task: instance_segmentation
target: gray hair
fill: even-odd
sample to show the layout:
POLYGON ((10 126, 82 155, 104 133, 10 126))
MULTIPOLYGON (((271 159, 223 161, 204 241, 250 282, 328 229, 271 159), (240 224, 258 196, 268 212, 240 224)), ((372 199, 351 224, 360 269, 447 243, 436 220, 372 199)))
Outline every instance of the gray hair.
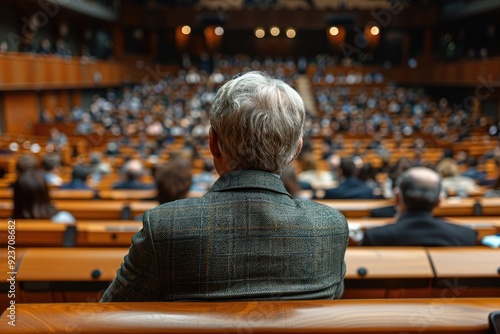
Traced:
POLYGON ((302 138, 305 119, 305 107, 302 99, 296 91, 283 81, 275 79, 262 72, 252 71, 232 79, 223 85, 218 91, 210 113, 210 120, 213 131, 217 132, 219 149, 227 156, 231 164, 230 168, 247 170, 251 169, 267 171, 279 174, 294 158, 302 138))

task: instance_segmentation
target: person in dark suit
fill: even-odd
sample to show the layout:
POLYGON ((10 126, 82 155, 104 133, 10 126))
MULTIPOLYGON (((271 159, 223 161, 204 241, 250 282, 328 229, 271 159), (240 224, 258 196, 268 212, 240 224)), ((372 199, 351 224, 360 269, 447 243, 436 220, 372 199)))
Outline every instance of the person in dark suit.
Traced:
POLYGON ((140 178, 144 173, 144 166, 139 160, 135 159, 130 159, 132 160, 127 161, 123 167, 123 172, 125 180, 116 183, 111 187, 114 189, 128 189, 132 190, 149 189, 154 189, 154 185, 141 182, 140 178))
POLYGON ((357 168, 352 158, 348 157, 341 158, 339 169, 339 175, 341 179, 339 185, 335 188, 325 190, 324 199, 370 199, 374 198, 373 192, 371 188, 365 184, 366 183, 357 177, 357 168))
POLYGON ((71 181, 60 186, 60 189, 65 189, 69 190, 74 189, 84 190, 88 190, 92 189, 87 182, 89 176, 91 172, 91 167, 84 165, 74 165, 72 172, 72 177, 71 181))
POLYGON ((439 204, 441 189, 441 179, 438 173, 428 167, 413 167, 404 172, 397 180, 395 191, 395 198, 400 212, 395 223, 367 230, 364 234, 361 245, 370 246, 472 246, 477 244, 477 233, 471 229, 450 223, 432 216, 432 211, 439 204))
POLYGON ((343 292, 343 281, 346 269, 344 259, 348 238, 347 220, 338 210, 311 201, 295 199, 287 192, 279 175, 290 162, 295 159, 301 150, 305 112, 304 104, 298 93, 285 83, 260 72, 248 72, 227 82, 218 91, 210 111, 209 146, 219 178, 203 197, 183 199, 166 203, 145 213, 143 217, 143 228, 133 237, 131 246, 115 278, 102 297, 101 301, 256 300, 339 298, 343 292))

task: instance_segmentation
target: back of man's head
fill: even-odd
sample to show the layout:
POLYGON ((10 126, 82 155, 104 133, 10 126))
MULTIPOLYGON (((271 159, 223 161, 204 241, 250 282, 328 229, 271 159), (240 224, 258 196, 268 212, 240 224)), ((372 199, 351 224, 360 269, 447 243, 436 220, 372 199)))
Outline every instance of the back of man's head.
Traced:
POLYGON ((343 157, 342 159, 341 157, 339 168, 342 174, 345 178, 350 178, 348 177, 356 176, 357 169, 353 159, 349 157, 343 157))
POLYGON ((79 180, 85 182, 92 171, 90 167, 85 165, 77 165, 73 167, 72 174, 72 179, 75 180, 79 180))
POLYGON ((305 107, 302 99, 296 91, 284 82, 273 78, 261 72, 252 71, 234 78, 222 86, 218 91, 210 112, 210 119, 212 130, 217 134, 217 144, 220 150, 229 161, 230 170, 262 170, 280 174, 284 167, 295 158, 300 146, 305 118, 305 107))
POLYGON ((58 153, 52 153, 44 156, 42 160, 42 166, 45 171, 51 171, 55 169, 56 168, 61 166, 61 159, 58 153))
POLYGON ((441 180, 439 174, 430 168, 424 167, 414 167, 405 171, 398 179, 396 183, 396 189, 397 189, 405 211, 422 211, 431 212, 439 202, 441 189, 441 180))

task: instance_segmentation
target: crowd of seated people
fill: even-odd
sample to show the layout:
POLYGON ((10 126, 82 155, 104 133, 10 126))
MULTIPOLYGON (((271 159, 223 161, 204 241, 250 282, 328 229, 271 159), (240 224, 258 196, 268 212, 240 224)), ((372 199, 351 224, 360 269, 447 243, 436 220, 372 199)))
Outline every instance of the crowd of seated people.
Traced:
MULTIPOLYGON (((465 176, 459 176, 456 168, 451 176, 443 174, 435 161, 428 161, 423 157, 429 142, 417 137, 411 145, 404 144, 403 138, 411 138, 412 134, 425 134, 446 142, 458 142, 465 139, 473 130, 485 128, 484 120, 476 112, 468 113, 463 110, 454 110, 446 100, 435 102, 422 91, 381 85, 358 94, 350 95, 356 85, 332 88, 321 83, 316 88, 321 114, 316 117, 309 115, 306 121, 303 153, 297 165, 298 181, 302 189, 316 190, 321 188, 324 192, 313 192, 311 196, 317 198, 393 198, 392 191, 396 178, 405 169, 399 170, 398 163, 407 166, 430 166, 442 173, 444 188, 448 192, 448 177, 468 177, 474 170, 481 175, 482 171, 472 159, 478 159, 482 165, 486 159, 498 159, 500 154, 494 149, 482 156, 471 156, 467 165, 459 165, 465 176), (390 159, 395 149, 409 149, 415 155, 409 159, 390 159), (357 141, 352 151, 344 136, 354 136, 372 136, 370 141, 357 141), (318 134, 324 137, 319 157, 313 149, 311 143, 318 134), (382 158, 382 165, 374 166, 366 155, 372 153, 382 158), (389 176, 382 180, 376 178, 381 172, 389 176), (323 104, 328 105, 331 110, 321 110, 323 104), (359 191, 352 195, 354 188, 359 191)), ((167 74, 157 82, 125 87, 120 91, 109 90, 106 96, 96 96, 88 109, 77 108, 59 115, 58 121, 75 123, 77 134, 89 134, 98 128, 117 138, 110 142, 99 158, 95 157, 91 171, 75 168, 72 181, 66 182, 64 187, 81 189, 97 184, 103 175, 115 173, 119 170, 107 164, 106 170, 97 171, 97 165, 103 167, 110 156, 121 156, 120 147, 133 148, 138 156, 124 164, 120 170, 123 179, 112 186, 117 189, 154 189, 154 184, 142 184, 138 179, 147 172, 140 160, 161 162, 159 157, 168 152, 175 137, 184 136, 184 149, 191 150, 194 158, 211 159, 198 152, 207 146, 206 138, 209 128, 208 113, 218 88, 224 82, 239 72, 252 68, 267 70, 273 75, 293 83, 297 74, 297 66, 292 60, 268 59, 258 61, 249 57, 223 57, 218 59, 212 73, 198 69, 190 63, 176 74, 167 74)), ((198 179, 194 175, 192 190, 207 191, 215 180, 213 166, 209 166, 198 179)), ((453 189, 455 195, 467 196, 477 190, 477 185, 492 184, 494 179, 477 178, 478 173, 467 190, 453 189)), ((54 127, 49 140, 51 144, 60 148, 68 144, 68 138, 54 127)), ((47 179, 53 178, 58 163, 53 161, 52 167, 47 163, 47 179)), ((322 83, 328 70, 327 65, 324 72, 315 73, 315 81, 322 83)), ((389 209, 384 215, 395 215, 394 207, 389 209)), ((382 84, 380 77, 376 84, 382 84)))

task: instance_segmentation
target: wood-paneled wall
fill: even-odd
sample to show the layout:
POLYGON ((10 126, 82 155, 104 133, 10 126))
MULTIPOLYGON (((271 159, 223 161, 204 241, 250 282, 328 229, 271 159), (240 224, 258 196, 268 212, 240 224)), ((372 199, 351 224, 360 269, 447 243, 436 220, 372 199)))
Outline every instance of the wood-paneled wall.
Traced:
POLYGON ((17 53, 8 53, 0 56, 0 90, 43 90, 50 89, 91 88, 113 86, 119 85, 123 83, 124 75, 124 67, 119 63, 104 61, 83 61, 78 57, 63 58, 53 55, 37 55, 17 53))
POLYGON ((23 91, 21 92, 10 92, 3 96, 3 103, 5 132, 16 134, 32 134, 38 118, 39 104, 37 93, 33 91, 23 91))

